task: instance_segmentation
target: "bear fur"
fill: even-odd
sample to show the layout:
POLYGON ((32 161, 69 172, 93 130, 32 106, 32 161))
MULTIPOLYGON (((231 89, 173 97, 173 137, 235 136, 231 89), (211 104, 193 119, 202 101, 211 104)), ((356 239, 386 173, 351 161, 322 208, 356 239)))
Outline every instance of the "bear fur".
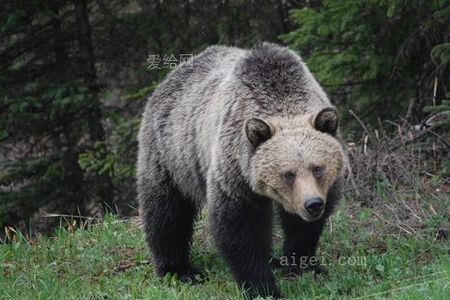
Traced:
MULTIPOLYGON (((195 217, 204 206, 208 209, 210 230, 216 248, 229 267, 237 283, 241 285, 248 296, 280 296, 270 265, 272 246, 272 203, 277 204, 284 235, 283 256, 313 257, 324 225, 339 197, 340 184, 347 162, 345 151, 339 137, 338 122, 336 110, 299 56, 287 48, 273 44, 265 43, 252 49, 216 46, 210 47, 173 70, 148 99, 139 133, 139 149, 137 167, 137 182, 140 214, 156 272, 160 276, 170 273, 177 274, 183 281, 192 278, 197 272, 189 262, 189 251, 195 217)), ((299 274, 305 270, 321 271, 319 265, 297 266, 283 266, 287 273, 299 274)))

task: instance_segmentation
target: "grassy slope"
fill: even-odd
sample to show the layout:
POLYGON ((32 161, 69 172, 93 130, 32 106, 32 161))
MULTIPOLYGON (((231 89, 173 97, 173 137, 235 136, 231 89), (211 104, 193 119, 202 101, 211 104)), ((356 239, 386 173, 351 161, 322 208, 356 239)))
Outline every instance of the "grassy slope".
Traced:
MULTIPOLYGON (((63 229, 58 230, 54 238, 40 238, 31 245, 20 237, 13 243, 0 245, 0 298, 9 299, 22 298, 60 299, 83 298, 95 299, 104 298, 113 299, 134 298, 157 299, 241 299, 240 294, 224 265, 204 238, 206 227, 199 221, 192 254, 194 264, 206 270, 209 274, 205 283, 193 285, 179 284, 172 278, 158 279, 153 275, 144 244, 143 233, 134 222, 118 220, 110 217, 102 224, 92 225, 89 229, 70 231, 63 229)), ((314 278, 310 273, 294 280, 283 279, 279 271, 275 271, 285 298, 321 298, 354 297, 421 299, 425 298, 450 299, 450 262, 448 258, 448 241, 435 241, 436 230, 445 220, 437 218, 428 219, 424 228, 412 235, 386 232, 386 222, 375 218, 371 208, 354 207, 354 216, 342 208, 334 215, 322 239, 320 253, 324 258, 331 276, 314 278), (338 257, 361 256, 366 258, 366 266, 345 264, 339 264, 338 257)), ((275 252, 280 252, 278 240, 275 252)), ((279 235, 274 238, 280 240, 279 235)))

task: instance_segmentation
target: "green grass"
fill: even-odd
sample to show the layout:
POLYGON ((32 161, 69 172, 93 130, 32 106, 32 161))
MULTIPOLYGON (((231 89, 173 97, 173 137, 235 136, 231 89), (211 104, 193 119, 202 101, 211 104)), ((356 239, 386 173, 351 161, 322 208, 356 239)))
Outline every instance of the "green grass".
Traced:
MULTIPOLYGON (((143 233, 135 222, 119 220, 108 216, 104 222, 73 231, 60 228, 52 238, 39 238, 31 244, 18 235, 13 242, 0 245, 0 299, 7 299, 203 299, 242 299, 237 285, 233 281, 222 260, 217 256, 205 237, 207 229, 202 221, 198 223, 192 254, 193 263, 207 272, 206 282, 194 285, 182 284, 169 277, 160 280, 154 276, 145 246, 143 233)), ((326 277, 307 274, 295 279, 284 279, 280 272, 276 271, 277 280, 284 296, 293 299, 314 298, 318 299, 341 298, 450 299, 450 266, 448 240, 435 240, 437 229, 446 226, 444 217, 434 217, 426 220, 425 226, 411 235, 401 232, 381 219, 375 217, 373 208, 353 207, 353 215, 342 207, 331 217, 331 226, 326 227, 319 252, 330 274, 326 277), (360 264, 340 263, 348 257, 359 257, 360 264)), ((277 233, 275 252, 280 253, 280 237, 277 233)))

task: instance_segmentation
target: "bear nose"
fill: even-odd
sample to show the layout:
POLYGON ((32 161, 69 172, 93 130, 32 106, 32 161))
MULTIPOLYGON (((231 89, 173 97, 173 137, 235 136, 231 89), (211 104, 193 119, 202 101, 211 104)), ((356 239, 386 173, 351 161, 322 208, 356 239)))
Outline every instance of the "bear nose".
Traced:
POLYGON ((308 212, 313 215, 315 215, 319 214, 322 210, 324 206, 324 202, 322 198, 318 197, 308 199, 305 203, 305 207, 308 212))

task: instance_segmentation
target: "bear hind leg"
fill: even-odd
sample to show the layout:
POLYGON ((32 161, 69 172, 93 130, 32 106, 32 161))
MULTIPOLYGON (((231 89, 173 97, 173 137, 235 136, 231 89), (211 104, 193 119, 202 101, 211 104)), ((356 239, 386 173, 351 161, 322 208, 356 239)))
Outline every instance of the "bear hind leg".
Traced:
POLYGON ((148 246, 152 254, 155 271, 157 275, 162 277, 169 273, 177 275, 180 280, 186 282, 193 282, 199 272, 189 264, 189 255, 190 247, 193 231, 193 225, 196 215, 196 207, 192 200, 184 197, 173 185, 169 180, 160 181, 157 185, 153 179, 149 179, 145 184, 151 184, 151 187, 138 184, 140 203, 141 216, 146 236, 148 246))

